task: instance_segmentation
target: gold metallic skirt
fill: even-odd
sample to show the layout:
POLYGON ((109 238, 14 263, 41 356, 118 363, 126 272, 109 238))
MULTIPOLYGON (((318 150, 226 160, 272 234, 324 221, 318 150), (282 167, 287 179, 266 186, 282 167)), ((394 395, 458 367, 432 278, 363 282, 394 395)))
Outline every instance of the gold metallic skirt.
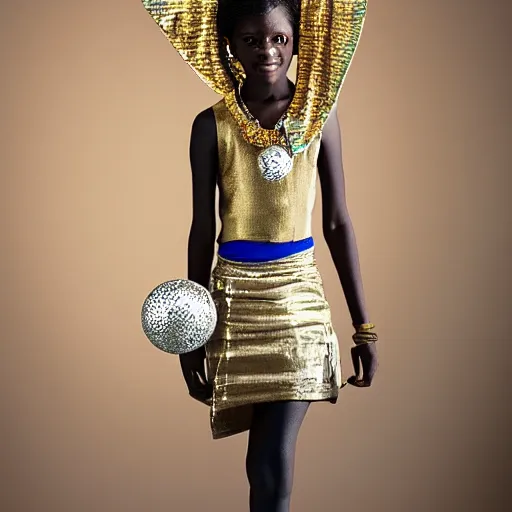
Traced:
POLYGON ((338 341, 332 326, 330 309, 325 297, 321 278, 314 256, 314 248, 298 254, 267 263, 235 263, 219 257, 212 274, 211 291, 218 313, 218 322, 215 332, 206 346, 208 378, 213 386, 210 415, 212 433, 215 440, 248 430, 251 424, 252 404, 288 400, 323 401, 336 402, 341 382, 338 341))

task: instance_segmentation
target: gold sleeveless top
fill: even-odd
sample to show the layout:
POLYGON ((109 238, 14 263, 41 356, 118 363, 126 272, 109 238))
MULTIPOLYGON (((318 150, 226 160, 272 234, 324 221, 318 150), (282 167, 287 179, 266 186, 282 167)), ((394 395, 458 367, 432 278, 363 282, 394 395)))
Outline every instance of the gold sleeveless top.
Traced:
POLYGON ((222 226, 218 241, 220 243, 236 240, 279 242, 297 241, 311 236, 311 220, 316 194, 317 162, 321 139, 321 133, 315 137, 306 150, 294 156, 292 170, 280 181, 267 181, 261 174, 257 161, 261 149, 247 142, 244 138, 239 126, 228 109, 224 99, 213 106, 216 121, 219 162, 218 184, 219 188, 219 213, 222 226))

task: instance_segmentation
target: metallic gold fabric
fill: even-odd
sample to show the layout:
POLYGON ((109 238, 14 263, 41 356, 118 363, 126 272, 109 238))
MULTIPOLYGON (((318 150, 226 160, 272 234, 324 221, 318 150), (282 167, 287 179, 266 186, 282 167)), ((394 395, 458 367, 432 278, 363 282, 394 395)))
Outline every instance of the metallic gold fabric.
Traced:
POLYGON ((277 182, 270 182, 264 179, 258 167, 257 156, 259 149, 247 142, 243 137, 236 122, 230 114, 223 99, 213 107, 216 120, 219 155, 219 173, 218 182, 220 195, 219 212, 222 226, 219 243, 235 240, 250 240, 280 242, 300 240, 311 236, 311 218, 316 196, 317 159, 320 146, 320 134, 316 137, 306 150, 294 156, 292 169, 285 178, 277 182))
POLYGON ((326 120, 336 101, 358 45, 366 14, 367 0, 301 0, 301 12, 297 80, 295 93, 284 120, 284 134, 277 129, 270 130, 262 128, 253 120, 249 119, 243 111, 237 97, 238 86, 223 65, 221 55, 226 50, 219 44, 216 24, 217 0, 142 0, 145 8, 184 60, 191 66, 201 79, 215 91, 225 97, 227 106, 241 128, 244 138, 251 144, 261 147, 280 145, 288 149, 291 154, 301 153, 321 131, 326 120))
POLYGON ((211 291, 218 310, 218 322, 214 335, 206 346, 208 375, 214 390, 211 405, 211 426, 214 439, 232 435, 247 430, 250 426, 252 410, 251 404, 272 401, 288 400, 329 401, 334 403, 342 386, 338 342, 332 326, 329 306, 325 298, 321 278, 315 262, 314 251, 310 250, 269 263, 247 264, 229 262, 220 257, 212 274, 211 291))

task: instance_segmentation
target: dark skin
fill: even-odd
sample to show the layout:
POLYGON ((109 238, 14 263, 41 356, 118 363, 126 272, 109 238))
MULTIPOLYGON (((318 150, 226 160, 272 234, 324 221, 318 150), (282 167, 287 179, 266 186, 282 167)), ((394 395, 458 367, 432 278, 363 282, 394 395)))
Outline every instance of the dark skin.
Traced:
MULTIPOLYGON (((289 106, 294 94, 294 87, 286 75, 293 56, 293 29, 285 11, 279 6, 266 15, 245 18, 238 23, 230 43, 231 52, 242 63, 247 77, 242 90, 242 99, 249 110, 263 128, 272 129, 289 106)), ((369 319, 365 304, 356 241, 346 202, 344 172, 342 158, 341 134, 335 105, 324 126, 318 161, 318 170, 321 188, 323 233, 341 283, 353 324, 368 323, 369 319)), ((216 124, 213 111, 210 107, 195 118, 192 129, 190 143, 190 156, 193 190, 193 215, 188 244, 188 278, 208 288, 216 243, 216 225, 215 194, 217 181, 218 159, 216 124)), ((204 404, 211 397, 212 388, 207 379, 205 369, 205 347, 180 356, 181 367, 190 395, 204 404)), ((374 343, 355 346, 352 351, 355 375, 348 380, 357 387, 370 387, 377 367, 377 355, 374 343)))

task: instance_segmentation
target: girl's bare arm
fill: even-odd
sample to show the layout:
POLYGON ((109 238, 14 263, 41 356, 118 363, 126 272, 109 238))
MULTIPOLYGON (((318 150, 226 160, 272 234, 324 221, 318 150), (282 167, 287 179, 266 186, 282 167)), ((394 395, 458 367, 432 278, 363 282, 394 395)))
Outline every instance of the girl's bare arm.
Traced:
POLYGON ((188 242, 188 278, 200 284, 208 289, 215 247, 216 231, 215 195, 218 167, 217 135, 214 111, 210 108, 200 113, 195 119, 192 128, 190 143, 190 160, 192 173, 193 207, 193 213, 188 242))
POLYGON ((362 280, 360 271, 356 239, 346 203, 344 171, 343 169, 341 136, 336 106, 324 126, 318 162, 318 167, 322 196, 322 212, 323 232, 341 283, 353 324, 363 324, 369 321, 364 299, 362 280))

